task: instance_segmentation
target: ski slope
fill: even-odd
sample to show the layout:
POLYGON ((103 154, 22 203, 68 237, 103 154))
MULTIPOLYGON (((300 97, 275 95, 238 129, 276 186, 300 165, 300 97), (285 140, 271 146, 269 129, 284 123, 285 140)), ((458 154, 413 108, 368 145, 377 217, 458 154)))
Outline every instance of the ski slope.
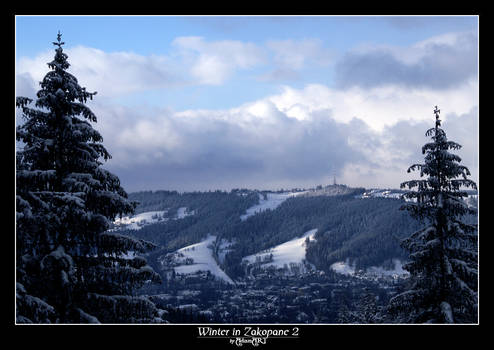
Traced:
POLYGON ((180 249, 175 252, 176 259, 175 260, 179 265, 174 267, 175 272, 178 274, 193 274, 202 271, 210 271, 211 274, 224 281, 231 284, 234 284, 233 280, 219 267, 213 256, 213 246, 216 240, 216 236, 210 235, 205 239, 198 243, 187 246, 180 249), (191 259, 192 264, 185 264, 186 259, 191 259))
POLYGON ((250 264, 261 263, 261 267, 264 268, 274 267, 278 269, 286 266, 290 267, 290 265, 295 264, 302 266, 306 258, 306 239, 313 240, 317 229, 313 229, 306 232, 299 238, 295 238, 265 251, 245 257, 242 259, 250 264), (272 261, 262 263, 268 259, 269 259, 272 254, 272 261))
POLYGON ((247 209, 245 214, 240 217, 242 221, 246 220, 249 217, 256 214, 269 209, 274 210, 286 200, 289 198, 298 196, 307 192, 304 191, 300 192, 295 192, 273 193, 267 193, 267 200, 259 193, 259 204, 253 206, 247 209))

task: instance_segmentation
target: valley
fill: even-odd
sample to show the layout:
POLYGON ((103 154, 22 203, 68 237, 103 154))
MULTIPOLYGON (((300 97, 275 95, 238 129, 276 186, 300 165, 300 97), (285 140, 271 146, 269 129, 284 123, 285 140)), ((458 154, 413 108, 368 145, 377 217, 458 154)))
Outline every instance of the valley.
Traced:
POLYGON ((313 189, 298 189, 274 191, 241 190, 189 193, 163 191, 129 194, 130 199, 139 201, 135 215, 117 219, 111 230, 157 244, 157 249, 145 255, 149 265, 162 276, 162 284, 146 284, 139 293, 146 296, 158 306, 171 323, 339 323, 344 314, 349 315, 355 312, 359 300, 369 293, 377 297, 377 308, 384 306, 406 281, 408 273, 403 267, 405 255, 399 246, 399 240, 420 227, 399 208, 403 202, 400 190, 350 188, 343 185, 332 185, 313 189))

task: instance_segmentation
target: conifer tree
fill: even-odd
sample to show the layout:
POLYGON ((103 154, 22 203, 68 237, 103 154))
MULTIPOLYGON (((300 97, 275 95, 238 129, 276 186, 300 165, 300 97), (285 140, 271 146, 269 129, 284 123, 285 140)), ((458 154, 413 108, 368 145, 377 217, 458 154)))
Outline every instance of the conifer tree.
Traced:
POLYGON ((351 311, 345 303, 341 303, 338 310, 336 319, 336 323, 348 324, 352 323, 356 323, 355 318, 354 312, 351 311))
POLYGON ((61 34, 58 32, 54 59, 48 63, 50 70, 41 82, 34 108, 28 106, 33 100, 19 96, 15 102, 22 111, 25 123, 17 127, 17 139, 21 145, 16 153, 16 269, 17 297, 16 308, 17 322, 51 323, 122 322, 147 322, 154 319, 157 310, 152 303, 145 298, 134 296, 135 290, 148 280, 159 282, 159 275, 148 266, 145 259, 128 253, 145 252, 154 247, 151 243, 107 231, 110 223, 118 215, 134 212, 135 204, 129 200, 117 176, 101 168, 102 162, 111 159, 110 155, 102 144, 103 138, 90 124, 98 119, 86 104, 97 92, 91 93, 79 85, 77 79, 67 71, 69 64, 62 48, 61 34))
POLYGON ((445 132, 442 128, 437 105, 434 112, 436 118, 435 127, 428 130, 425 134, 433 140, 422 147, 422 152, 425 156, 425 164, 414 164, 407 171, 420 170, 420 176, 426 179, 408 181, 401 184, 401 188, 416 189, 408 192, 403 196, 411 200, 401 208, 408 211, 413 217, 428 225, 402 241, 402 246, 410 252, 408 263, 403 267, 410 272, 411 285, 409 289, 390 299, 389 311, 397 323, 475 323, 477 319, 477 307, 478 303, 477 288, 478 283, 477 226, 465 223, 466 215, 476 215, 475 210, 469 208, 462 198, 468 196, 466 188, 478 189, 475 183, 467 178, 470 174, 468 168, 459 164, 462 158, 448 151, 460 149, 461 145, 447 139, 445 132))
POLYGON ((381 313, 381 307, 377 303, 377 298, 375 294, 371 292, 369 288, 364 288, 364 293, 360 297, 357 303, 356 319, 357 319, 358 323, 367 324, 382 323, 383 321, 381 313))

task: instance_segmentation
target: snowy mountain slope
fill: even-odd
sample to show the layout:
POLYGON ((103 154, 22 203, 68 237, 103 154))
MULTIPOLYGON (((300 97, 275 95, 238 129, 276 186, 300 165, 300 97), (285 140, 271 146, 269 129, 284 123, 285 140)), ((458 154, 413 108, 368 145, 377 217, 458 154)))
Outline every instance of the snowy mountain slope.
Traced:
MULTIPOLYGON (((340 185, 332 185, 315 189, 294 189, 283 192, 265 192, 257 190, 232 191, 232 193, 201 193, 173 195, 169 193, 157 194, 144 194, 136 199, 142 203, 138 210, 143 211, 147 208, 161 211, 149 211, 121 220, 123 233, 152 242, 162 248, 152 255, 152 259, 162 258, 165 252, 176 252, 181 248, 197 243, 204 233, 208 232, 221 238, 213 241, 212 256, 223 271, 231 278, 240 278, 250 271, 250 266, 245 270, 241 262, 250 263, 247 255, 269 258, 269 254, 260 254, 260 250, 269 249, 276 254, 288 246, 282 246, 310 228, 319 228, 318 237, 310 247, 306 255, 308 260, 319 270, 327 271, 332 264, 350 259, 358 259, 358 266, 364 268, 378 265, 393 258, 404 259, 398 244, 394 244, 392 233, 401 238, 414 231, 416 222, 410 219, 398 208, 402 205, 397 198, 401 190, 350 188, 340 185), (160 212, 166 221, 158 222, 160 212), (129 233, 124 224, 135 230, 129 233), (190 217, 183 219, 187 215, 194 215, 194 221, 190 217), (289 198, 289 203, 283 203, 289 198)), ((267 261, 260 265, 283 267, 287 260, 287 265, 299 263, 301 259, 280 259, 270 265, 267 261)), ((190 266, 178 269, 194 269, 190 266)), ((254 272, 259 270, 251 264, 254 272)), ((174 266, 188 265, 183 263, 174 266)))
POLYGON ((298 196, 306 193, 306 191, 299 192, 295 192, 273 193, 266 193, 266 199, 259 193, 259 204, 253 206, 247 209, 246 213, 240 217, 242 221, 246 220, 249 217, 258 213, 269 209, 274 210, 286 200, 289 198, 298 196))
POLYGON ((190 211, 186 208, 188 207, 181 207, 177 209, 176 219, 182 219, 188 216, 196 214, 194 210, 190 211))
POLYGON ((402 190, 388 189, 368 189, 362 194, 355 197, 358 198, 363 198, 361 199, 370 198, 386 198, 401 199, 402 195, 407 192, 402 190))
POLYGON ((182 248, 173 253, 168 254, 165 258, 161 260, 161 263, 164 268, 173 267, 173 268, 177 274, 195 274, 199 272, 209 272, 216 277, 230 284, 234 284, 233 280, 220 268, 213 256, 213 247, 216 241, 216 236, 210 235, 200 242, 182 248))
POLYGON ((167 210, 163 211, 152 211, 146 212, 131 216, 126 216, 121 218, 117 218, 114 222, 117 227, 122 228, 134 230, 141 230, 142 226, 156 223, 165 220, 165 221, 169 219, 165 217, 168 211, 167 210))
POLYGON ((275 268, 280 269, 285 266, 289 267, 293 265, 303 265, 306 257, 306 239, 313 240, 317 229, 313 229, 306 232, 299 238, 295 238, 265 251, 242 258, 243 260, 249 264, 259 264, 263 268, 275 267, 275 268))
POLYGON ((313 189, 309 189, 305 195, 308 196, 331 196, 346 195, 357 192, 359 193, 363 191, 363 188, 352 188, 345 185, 339 184, 335 184, 331 185, 324 186, 320 185, 313 189))
POLYGON ((175 216, 170 217, 169 210, 155 211, 151 211, 145 212, 131 216, 126 216, 121 218, 117 218, 114 222, 115 227, 113 230, 119 229, 138 230, 142 229, 143 226, 157 223, 170 220, 182 219, 190 215, 194 215, 196 213, 193 211, 188 211, 187 207, 180 207, 177 211, 175 216))
MULTIPOLYGON (((372 189, 368 189, 363 193, 354 197, 357 198, 363 199, 372 198, 385 198, 398 199, 402 199, 408 202, 414 202, 417 200, 401 197, 408 191, 397 189, 384 189, 374 188, 372 189)), ((469 207, 477 207, 476 202, 477 204, 478 198, 478 193, 473 191, 467 191, 468 196, 464 200, 469 207)))

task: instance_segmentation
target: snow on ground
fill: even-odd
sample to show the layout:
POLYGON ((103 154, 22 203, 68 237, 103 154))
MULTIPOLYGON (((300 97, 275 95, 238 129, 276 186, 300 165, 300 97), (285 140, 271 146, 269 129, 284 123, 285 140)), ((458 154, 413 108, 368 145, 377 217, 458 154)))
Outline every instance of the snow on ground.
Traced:
POLYGON ((352 266, 347 259, 347 261, 343 262, 337 262, 331 265, 330 268, 336 272, 341 274, 348 275, 354 275, 355 273, 355 266, 352 266))
POLYGON ((196 214, 194 210, 190 211, 187 210, 187 207, 179 207, 177 211, 177 219, 182 219, 188 216, 196 214))
MULTIPOLYGON (((163 211, 150 211, 131 216, 126 216, 121 218, 117 218, 113 223, 117 226, 124 227, 125 229, 134 230, 140 230, 143 226, 156 223, 162 221, 166 221, 170 219, 164 215, 168 214, 168 209, 163 211)), ((176 217, 172 218, 173 219, 182 219, 188 216, 196 214, 194 210, 190 211, 185 207, 181 207, 177 209, 176 217)))
POLYGON ((478 208, 478 194, 473 194, 475 195, 469 194, 464 200, 468 207, 471 208, 478 208))
MULTIPOLYGON (((369 277, 383 277, 387 276, 392 277, 396 277, 406 275, 410 273, 403 269, 402 262, 397 259, 393 259, 394 269, 390 270, 385 269, 381 266, 372 266, 366 269, 364 276, 369 277)), ((335 263, 330 266, 331 269, 338 273, 346 275, 352 276, 356 275, 356 268, 350 264, 348 258, 345 262, 341 261, 335 263)))
POLYGON ((297 264, 302 265, 306 257, 306 246, 305 242, 307 237, 312 241, 317 230, 317 228, 304 233, 302 237, 293 239, 265 251, 252 255, 243 258, 243 260, 251 264, 264 261, 272 255, 272 261, 260 265, 265 268, 272 266, 279 268, 283 268, 285 265, 289 267, 292 264, 297 264))
POLYGON ((174 267, 175 272, 178 274, 192 274, 201 271, 210 271, 211 274, 229 283, 234 284, 233 280, 219 267, 213 256, 213 252, 212 248, 214 243, 216 240, 216 236, 209 235, 206 239, 198 243, 184 247, 176 251, 177 255, 181 256, 183 260, 188 259, 192 259, 192 264, 186 264, 174 267))
POLYGON ((400 190, 388 189, 369 189, 361 195, 355 196, 358 198, 363 198, 361 199, 370 198, 389 198, 400 199, 405 192, 405 191, 400 190))
POLYGON ((301 192, 295 192, 273 193, 267 193, 267 199, 264 199, 263 195, 259 194, 259 204, 253 206, 247 209, 246 213, 240 217, 242 221, 246 220, 249 217, 258 213, 269 209, 273 210, 275 209, 288 198, 297 196, 306 193, 306 190, 301 192))
POLYGON ((223 263, 225 258, 226 254, 232 251, 233 250, 229 248, 236 242, 223 239, 222 238, 219 242, 215 242, 217 243, 216 252, 217 257, 221 265, 223 263))
POLYGON ((394 270, 387 270, 380 266, 374 266, 367 268, 366 273, 366 274, 370 275, 381 276, 395 276, 406 275, 410 273, 408 271, 403 269, 403 266, 401 261, 397 259, 393 259, 394 266, 394 270))
POLYGON ((123 226, 123 225, 127 226, 126 229, 136 230, 140 230, 144 225, 151 224, 158 222, 162 220, 168 220, 164 216, 167 211, 151 211, 142 213, 129 217, 129 216, 118 218, 113 223, 118 226, 123 226))
POLYGON ((134 251, 128 251, 125 253, 123 253, 119 256, 123 259, 127 260, 131 260, 135 258, 137 256, 134 251))

